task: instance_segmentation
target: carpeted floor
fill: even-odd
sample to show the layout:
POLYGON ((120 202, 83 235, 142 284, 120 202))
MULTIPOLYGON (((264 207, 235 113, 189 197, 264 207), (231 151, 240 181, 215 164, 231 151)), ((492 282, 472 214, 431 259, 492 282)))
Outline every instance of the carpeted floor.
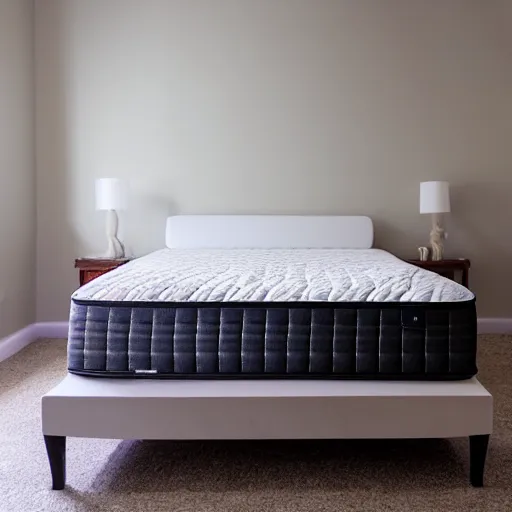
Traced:
POLYGON ((468 452, 466 439, 443 440, 288 442, 142 442, 78 439, 68 439, 68 485, 65 491, 51 491, 49 470, 40 427, 40 397, 66 374, 65 341, 49 340, 37 342, 0 365, 0 512, 68 511, 91 512, 111 511, 134 512, 273 511, 277 512, 326 511, 512 511, 512 336, 480 336, 480 379, 495 397, 495 428, 488 457, 485 489, 473 489, 468 484, 468 452))

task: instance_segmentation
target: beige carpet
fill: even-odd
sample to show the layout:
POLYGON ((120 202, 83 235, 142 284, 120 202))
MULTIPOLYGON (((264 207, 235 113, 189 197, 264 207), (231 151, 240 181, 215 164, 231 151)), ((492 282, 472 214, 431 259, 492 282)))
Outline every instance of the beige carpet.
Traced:
POLYGON ((485 489, 473 489, 468 484, 468 459, 467 440, 343 441, 329 442, 142 442, 68 439, 68 485, 66 491, 51 491, 49 470, 40 427, 40 397, 66 375, 65 342, 57 340, 37 342, 0 365, 0 512, 71 511, 167 512, 236 511, 400 511, 512 511, 512 336, 481 336, 480 341, 480 379, 495 397, 495 428, 488 457, 485 489))

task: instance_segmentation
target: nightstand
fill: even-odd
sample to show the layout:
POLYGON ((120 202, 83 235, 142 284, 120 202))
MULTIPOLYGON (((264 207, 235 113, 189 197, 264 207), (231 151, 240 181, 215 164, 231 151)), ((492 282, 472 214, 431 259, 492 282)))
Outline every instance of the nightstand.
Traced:
POLYGON ((461 258, 459 259, 450 259, 437 261, 429 260, 425 261, 415 260, 406 260, 407 262, 430 271, 437 273, 452 280, 460 282, 464 286, 468 288, 469 286, 469 276, 470 260, 461 258))
POLYGON ((130 261, 130 258, 116 259, 106 259, 84 258, 75 259, 75 268, 79 268, 80 280, 80 286, 81 286, 110 271, 130 261))

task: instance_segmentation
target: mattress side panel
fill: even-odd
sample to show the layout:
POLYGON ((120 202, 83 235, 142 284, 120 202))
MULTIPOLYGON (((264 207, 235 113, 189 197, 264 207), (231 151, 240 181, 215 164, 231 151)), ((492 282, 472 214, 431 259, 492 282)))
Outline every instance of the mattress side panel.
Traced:
POLYGON ((68 367, 70 372, 103 376, 175 378, 291 378, 436 379, 440 380, 469 378, 477 372, 476 361, 477 343, 475 302, 469 301, 465 303, 412 305, 381 303, 320 304, 316 307, 308 303, 268 304, 201 305, 194 307, 189 303, 163 307, 111 305, 72 303, 68 347, 68 367))

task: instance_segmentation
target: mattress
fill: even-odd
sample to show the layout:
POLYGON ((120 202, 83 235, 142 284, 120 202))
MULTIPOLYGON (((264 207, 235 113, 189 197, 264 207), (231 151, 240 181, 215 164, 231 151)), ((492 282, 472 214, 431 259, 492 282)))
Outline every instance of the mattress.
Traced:
POLYGON ((72 294, 68 351, 69 372, 99 376, 177 378, 341 378, 388 379, 466 379, 476 374, 476 312, 474 295, 459 284, 404 262, 384 251, 373 249, 164 249, 133 261, 92 281, 72 294))

